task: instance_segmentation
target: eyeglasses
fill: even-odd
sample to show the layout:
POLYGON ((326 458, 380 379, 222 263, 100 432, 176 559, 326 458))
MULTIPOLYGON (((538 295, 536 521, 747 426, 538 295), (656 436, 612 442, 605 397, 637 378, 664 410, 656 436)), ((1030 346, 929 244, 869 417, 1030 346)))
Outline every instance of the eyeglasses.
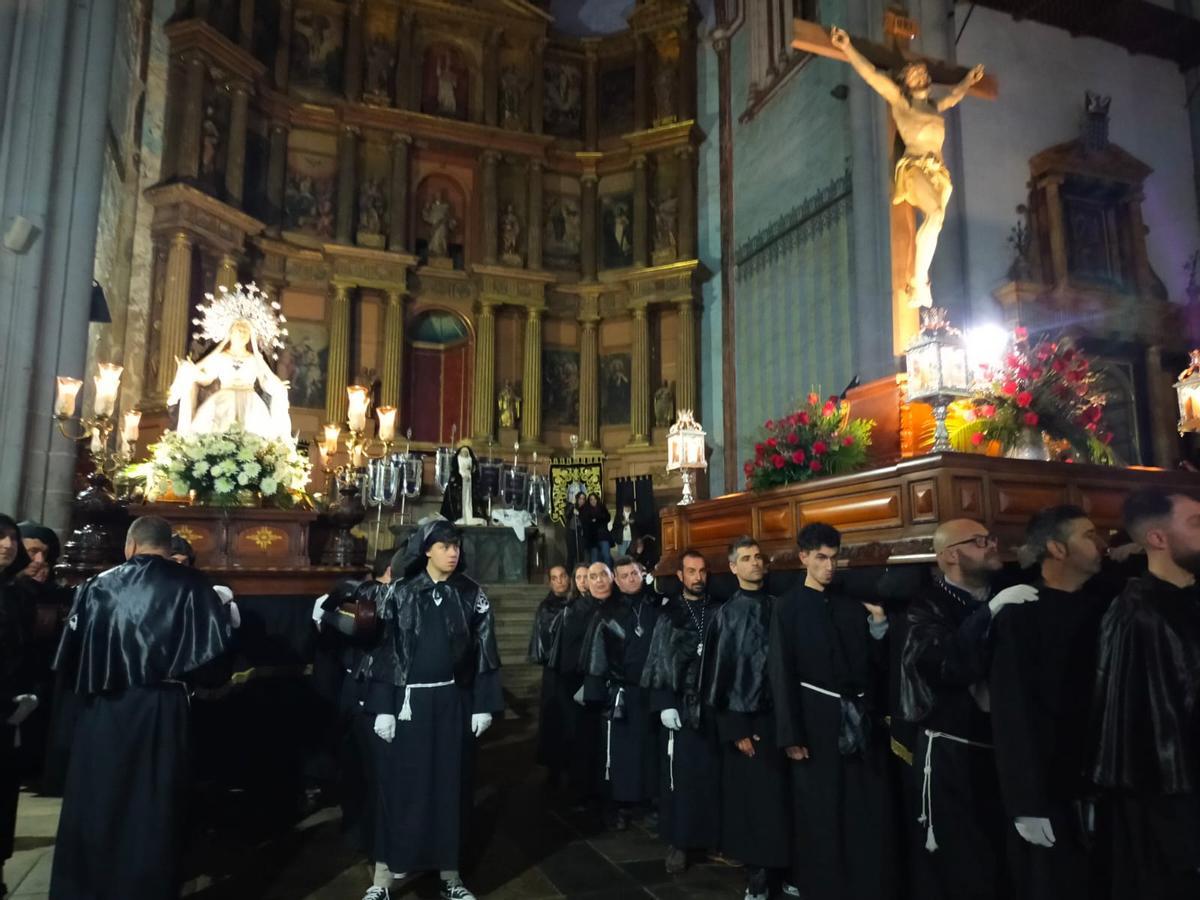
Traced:
POLYGON ((991 546, 998 546, 999 540, 995 535, 976 535, 969 538, 947 545, 945 549, 950 549, 954 547, 971 543, 978 548, 985 549, 991 546))

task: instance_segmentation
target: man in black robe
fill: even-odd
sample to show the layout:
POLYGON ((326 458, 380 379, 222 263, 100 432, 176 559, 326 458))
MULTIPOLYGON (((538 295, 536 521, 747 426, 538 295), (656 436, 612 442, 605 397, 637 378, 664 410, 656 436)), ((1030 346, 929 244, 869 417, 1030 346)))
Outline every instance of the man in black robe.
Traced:
POLYGON ((1098 811, 1096 859, 1108 862, 1107 897, 1146 900, 1193 900, 1200 895, 1200 588, 1200 503, 1188 496, 1145 490, 1130 494, 1124 506, 1125 529, 1146 550, 1148 572, 1131 580, 1103 616, 1100 633, 1095 697, 1097 732, 1092 778, 1105 792, 1098 811))
POLYGON ((569 764, 570 728, 576 705, 573 698, 579 686, 562 676, 563 665, 562 628, 569 601, 570 583, 566 568, 561 565, 553 565, 548 572, 549 591, 536 610, 530 639, 528 661, 543 668, 542 677, 536 755, 537 762, 548 769, 550 783, 555 787, 559 786, 562 774, 569 764))
POLYGON ((676 575, 682 587, 681 595, 669 599, 656 625, 642 682, 651 692, 651 708, 668 732, 664 757, 660 757, 659 836, 670 845, 665 868, 670 875, 686 870, 688 850, 711 851, 718 847, 720 834, 719 819, 720 754, 714 727, 702 714, 701 675, 704 643, 721 604, 707 596, 707 568, 704 556, 691 548, 683 552, 676 575))
MULTIPOLYGON (((994 615, 1005 605, 1037 599, 1037 589, 1021 584, 991 595, 990 581, 1001 568, 997 539, 980 523, 962 519, 943 522, 934 533, 933 544, 939 570, 930 586, 911 602, 905 616, 907 628, 900 659, 899 700, 901 716, 917 726, 913 772, 920 780, 920 808, 905 810, 923 824, 930 882, 924 888, 948 900, 995 900, 1008 897, 1007 870, 1003 863, 1006 826, 999 793, 992 742, 988 680, 990 661, 989 636, 994 615)), ((913 872, 923 868, 923 862, 914 860, 913 872)))
POLYGON ((1093 593, 1088 584, 1100 571, 1106 542, 1081 507, 1065 505, 1048 508, 1031 517, 1022 551, 1026 561, 1036 561, 1038 602, 1012 606, 995 618, 990 682, 995 754, 1004 808, 1012 825, 1008 830, 1009 857, 1016 897, 1026 900, 1084 900, 1094 896, 1088 847, 1081 814, 1090 792, 1084 776, 1089 762, 1089 715, 1095 675, 1097 637, 1101 618, 1110 598, 1093 593))
POLYGON ((893 890, 884 875, 886 846, 886 749, 881 726, 887 701, 876 694, 886 659, 887 618, 881 606, 867 605, 839 594, 833 586, 841 537, 833 526, 816 522, 806 525, 798 535, 800 558, 806 572, 804 583, 774 603, 769 661, 778 746, 784 749, 790 761, 794 817, 792 875, 800 896, 812 900, 880 900, 893 890))
POLYGON ((229 676, 225 655, 233 635, 229 611, 202 572, 169 561, 172 529, 164 519, 149 516, 136 519, 128 531, 125 548, 126 562, 87 581, 77 591, 54 665, 80 697, 57 837, 49 895, 54 900, 168 900, 179 896, 178 864, 189 780, 189 687, 222 683, 229 676))
POLYGON ((767 660, 774 598, 765 591, 766 564, 758 544, 748 536, 735 541, 729 551, 730 570, 737 577, 738 589, 724 604, 713 621, 703 655, 702 692, 707 714, 714 719, 722 754, 720 850, 728 857, 743 861, 747 868, 746 900, 766 900, 774 877, 789 866, 791 851, 791 816, 786 755, 777 746, 767 660))
POLYGON ((474 744, 504 707, 493 613, 484 590, 462 572, 461 531, 440 517, 424 524, 411 536, 402 561, 394 564, 391 584, 368 583, 355 590, 355 602, 374 601, 381 629, 378 644, 363 658, 358 674, 365 684, 365 711, 374 717, 377 788, 376 839, 377 856, 375 883, 364 896, 370 900, 387 900, 393 878, 430 870, 439 872, 441 900, 475 900, 462 882, 459 872, 465 821, 473 803, 472 778, 474 744))
POLYGON ((20 784, 20 771, 17 758, 20 727, 37 707, 39 699, 33 691, 31 671, 28 661, 30 641, 26 626, 21 588, 15 583, 17 576, 29 565, 30 560, 22 544, 16 522, 6 515, 0 515, 0 898, 8 894, 3 882, 3 866, 13 853, 20 784))
POLYGON ((607 722, 604 736, 605 772, 609 800, 613 805, 608 818, 617 830, 627 829, 631 816, 654 801, 657 791, 657 745, 659 718, 650 710, 649 691, 642 687, 643 671, 661 608, 661 599, 644 585, 642 567, 628 556, 616 560, 615 582, 607 580, 608 566, 597 562, 588 569, 591 594, 600 604, 584 644, 585 677, 583 698, 587 703, 601 705, 607 722))
MULTIPOLYGON (((586 661, 583 657, 585 641, 598 608, 598 602, 591 596, 589 582, 589 563, 582 562, 575 564, 571 596, 564 611, 559 640, 559 663, 558 678, 563 684, 563 691, 569 691, 574 702, 567 715, 568 755, 567 779, 569 796, 575 809, 581 811, 601 802, 604 785, 604 760, 601 754, 604 720, 599 706, 585 704, 583 694, 586 661)), ((611 577, 608 581, 611 591, 611 577)))

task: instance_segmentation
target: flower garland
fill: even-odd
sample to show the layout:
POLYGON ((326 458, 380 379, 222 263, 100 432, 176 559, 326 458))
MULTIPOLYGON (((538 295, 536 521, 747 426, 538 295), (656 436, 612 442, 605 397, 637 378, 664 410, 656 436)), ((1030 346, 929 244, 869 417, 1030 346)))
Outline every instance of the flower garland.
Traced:
POLYGON ((279 506, 290 506, 303 497, 312 466, 292 439, 269 440, 235 426, 223 433, 181 435, 170 430, 164 432, 158 442, 150 447, 150 456, 145 462, 129 467, 130 478, 144 481, 148 500, 171 494, 182 497, 194 494, 197 501, 205 505, 225 506, 238 504, 240 495, 249 492, 279 506))
POLYGON ((969 451, 995 440, 1005 452, 1015 447, 1030 430, 1067 443, 1073 456, 1092 462, 1110 464, 1115 460, 1110 444, 1114 435, 1104 427, 1103 414, 1107 398, 1102 386, 1102 379, 1089 358, 1066 337, 1053 342, 1044 336, 1031 343, 1026 328, 1017 327, 998 366, 980 366, 980 374, 971 399, 950 433, 955 449, 969 451))
POLYGON ((765 421, 760 439, 755 445, 755 459, 744 464, 748 489, 763 490, 826 475, 840 474, 855 470, 865 464, 874 421, 850 418, 848 402, 833 395, 823 402, 815 392, 809 394, 803 407, 783 418, 765 421))

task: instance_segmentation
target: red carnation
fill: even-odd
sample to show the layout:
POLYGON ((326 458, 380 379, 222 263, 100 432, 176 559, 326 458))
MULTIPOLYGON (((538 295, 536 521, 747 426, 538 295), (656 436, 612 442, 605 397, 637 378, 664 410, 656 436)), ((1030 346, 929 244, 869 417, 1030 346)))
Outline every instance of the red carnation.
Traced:
POLYGON ((1011 353, 1005 357, 1005 362, 1008 367, 1013 368, 1017 367, 1021 361, 1018 355, 1011 353))
POLYGON ((1067 366, 1065 362, 1061 359, 1056 359, 1051 363, 1051 367, 1054 372, 1058 374, 1062 374, 1066 370, 1067 366))
POLYGON ((811 420, 808 413, 803 411, 798 414, 797 420, 799 424, 805 426, 809 425, 811 420))
POLYGON ((1006 395, 1011 396, 1017 393, 1018 387, 1014 381, 1010 380, 1003 383, 1001 390, 1006 395))
POLYGON ((984 436, 982 432, 974 432, 970 437, 970 441, 972 445, 977 446, 981 445, 984 440, 984 436))
POLYGON ((811 450, 814 456, 824 454, 827 450, 827 444, 823 441, 818 440, 813 443, 811 450))
POLYGON ((810 392, 807 397, 807 402, 809 406, 814 406, 818 405, 820 401, 818 395, 814 392, 810 392))
POLYGON ((791 453, 791 461, 795 464, 802 464, 805 459, 805 453, 801 448, 796 450, 791 453))
POLYGON ((756 443, 755 448, 756 452, 760 455, 765 451, 765 447, 763 443, 759 442, 761 443, 756 443))
POLYGON ((1107 445, 1111 443, 1113 439, 1113 432, 1105 432, 1101 437, 1102 442, 1107 445))
POLYGON ((768 447, 773 448, 777 447, 778 442, 775 437, 771 437, 767 439, 766 443, 768 447))
POLYGON ((772 430, 774 427, 774 421, 769 419, 764 423, 764 427, 768 430, 772 430))
POLYGON ((793 431, 787 437, 788 443, 794 445, 799 443, 800 439, 797 433, 793 431))
POLYGON ((845 435, 842 440, 842 445, 845 447, 849 447, 854 445, 855 441, 855 437, 852 435, 845 435))
POLYGON ((830 400, 824 406, 821 413, 825 416, 831 416, 836 413, 837 408, 836 404, 830 400))
POLYGON ((810 470, 814 472, 818 472, 822 470, 823 467, 821 463, 818 459, 812 459, 809 465, 810 470))
POLYGON ((1017 367, 1017 374, 1020 379, 1027 380, 1031 378, 1032 370, 1027 366, 1022 364, 1017 367))
POLYGON ((744 473, 748 476, 752 475, 754 468, 754 464, 750 462, 746 462, 744 465, 744 473))
POLYGON ((772 459, 773 464, 776 469, 780 469, 784 467, 786 463, 784 457, 779 454, 775 454, 772 459))
POLYGON ((1023 391, 1018 393, 1015 399, 1017 406, 1023 408, 1028 407, 1031 403, 1033 398, 1032 393, 1028 391, 1023 391))
POLYGON ((986 404, 979 408, 979 413, 983 416, 989 418, 995 415, 996 409, 993 404, 986 404))
POLYGON ((1038 426, 1039 418, 1036 412, 1026 412, 1023 418, 1024 424, 1029 427, 1038 426))
POLYGON ((1022 341, 1026 340, 1028 336, 1028 332, 1026 328, 1019 325, 1014 331, 1014 335, 1017 341, 1022 341))
POLYGON ((1041 378, 1044 374, 1044 368, 1040 367, 1037 367, 1031 370, 1031 377, 1033 380, 1037 380, 1041 378))

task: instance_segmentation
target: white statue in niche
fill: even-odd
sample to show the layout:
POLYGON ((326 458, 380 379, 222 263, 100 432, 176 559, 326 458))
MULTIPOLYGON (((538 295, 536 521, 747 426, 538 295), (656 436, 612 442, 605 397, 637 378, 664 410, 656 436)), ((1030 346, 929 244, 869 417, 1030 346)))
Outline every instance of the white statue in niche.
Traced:
POLYGON ((458 101, 456 92, 458 76, 454 69, 453 61, 448 54, 443 54, 438 60, 436 67, 437 93, 437 100, 439 112, 445 115, 452 116, 457 114, 458 101))
POLYGON ((429 227, 427 250, 429 257, 449 257, 449 234, 458 224, 453 215, 453 210, 443 190, 440 195, 430 198, 422 212, 423 219, 429 227))

